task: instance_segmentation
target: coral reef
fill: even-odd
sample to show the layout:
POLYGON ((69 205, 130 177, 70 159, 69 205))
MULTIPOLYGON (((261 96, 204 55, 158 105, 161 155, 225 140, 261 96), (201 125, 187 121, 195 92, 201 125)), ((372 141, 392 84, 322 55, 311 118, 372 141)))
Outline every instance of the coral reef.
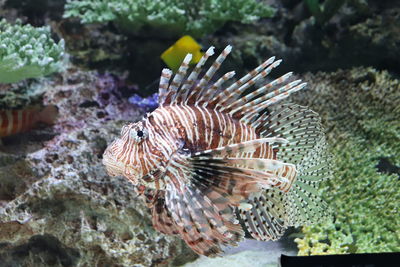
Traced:
POLYGON ((19 20, 14 25, 10 24, 4 19, 0 21, 0 83, 12 83, 23 79, 43 76, 52 73, 59 69, 64 52, 64 41, 61 39, 57 45, 50 36, 50 27, 42 27, 36 28, 30 25, 22 25, 19 20))
MULTIPOLYGON (((175 0, 161 1, 148 1, 144 0, 136 1, 129 0, 111 1, 105 2, 97 0, 91 0, 79 1, 71 0, 66 3, 64 17, 79 17, 82 23, 105 22, 114 21, 124 29, 130 32, 137 32, 144 27, 157 28, 161 28, 177 35, 188 34, 198 37, 208 33, 212 33, 223 25, 226 21, 238 21, 244 23, 250 23, 262 17, 270 17, 273 12, 271 8, 265 4, 252 0, 217 1, 207 0, 197 1, 194 5, 192 1, 179 1, 175 0)), ((157 35, 163 34, 157 31, 157 35)))
POLYGON ((118 133, 124 120, 135 120, 143 115, 143 111, 134 107, 126 99, 119 97, 117 91, 123 81, 109 74, 100 75, 95 72, 83 72, 70 68, 65 72, 41 83, 45 90, 43 98, 44 104, 57 104, 60 115, 55 127, 40 130, 5 139, 0 156, 0 188, 5 189, 0 191, 1 202, 0 207, 0 262, 10 265, 41 266, 153 266, 167 265, 176 259, 181 263, 193 256, 178 238, 165 236, 155 231, 151 226, 150 215, 142 200, 138 198, 133 185, 123 178, 111 178, 106 174, 101 162, 102 153, 106 146, 118 133), (41 131, 43 137, 38 139, 25 138, 41 131))
MULTIPOLYGON (((155 90, 163 64, 159 55, 184 34, 191 34, 204 48, 213 45, 218 49, 230 43, 235 48, 220 72, 237 70, 238 77, 272 55, 285 59, 283 64, 273 75, 295 70, 309 84, 308 89, 292 96, 292 101, 306 105, 321 114, 335 163, 335 178, 324 183, 321 189, 325 199, 335 211, 335 221, 302 228, 296 240, 300 255, 400 251, 400 222, 398 218, 400 198, 400 102, 399 57, 400 2, 369 0, 367 6, 363 0, 274 0, 194 1, 100 0, 70 0, 10 1, 0 0, 0 18, 7 18, 0 21, 0 109, 18 109, 37 104, 56 104, 61 114, 53 127, 42 128, 0 140, 0 266, 160 266, 184 264, 195 257, 179 239, 155 232, 151 225, 148 211, 130 183, 126 179, 109 177, 101 164, 102 152, 126 121, 134 121, 157 106, 155 90), (64 41, 72 63, 80 67, 70 66, 63 62, 64 41), (48 77, 42 77, 58 70, 62 71, 48 77), (79 68, 89 68, 97 71, 83 71, 79 68), (56 34, 63 40, 57 41, 56 34)), ((245 251, 219 259, 201 259, 193 264, 223 265, 269 263, 263 251, 245 251)), ((277 256, 269 250, 271 257, 277 256)))
POLYGON ((243 66, 253 66, 261 63, 263 59, 275 55, 283 59, 285 63, 279 68, 280 74, 293 70, 297 72, 318 71, 333 71, 339 68, 350 68, 356 66, 373 66, 379 69, 385 69, 400 73, 399 60, 400 56, 398 46, 400 36, 398 32, 400 17, 400 6, 398 2, 386 1, 387 7, 383 8, 375 1, 369 1, 368 9, 363 4, 358 5, 353 1, 346 1, 340 9, 322 27, 316 19, 307 12, 304 1, 297 1, 298 5, 280 4, 273 19, 255 22, 254 25, 230 25, 221 29, 218 35, 206 36, 204 42, 221 47, 230 44, 237 48, 232 52, 232 69, 238 69, 243 66))
POLYGON ((300 255, 345 253, 390 252, 400 250, 400 222, 397 218, 400 200, 400 178, 398 170, 395 166, 400 166, 400 124, 398 119, 400 115, 400 81, 392 76, 386 71, 378 71, 372 68, 354 68, 350 70, 341 70, 331 73, 306 74, 303 79, 308 81, 310 89, 294 97, 295 101, 309 106, 320 114, 327 131, 328 138, 335 161, 336 166, 334 179, 326 181, 323 189, 325 198, 335 210, 335 222, 305 227, 301 230, 305 236, 297 239, 300 255))

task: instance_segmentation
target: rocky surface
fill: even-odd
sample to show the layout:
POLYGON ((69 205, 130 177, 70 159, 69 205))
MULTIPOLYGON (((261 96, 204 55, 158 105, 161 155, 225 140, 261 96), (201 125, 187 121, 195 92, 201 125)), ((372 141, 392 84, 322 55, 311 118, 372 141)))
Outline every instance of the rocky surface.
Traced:
POLYGON ((201 256, 193 262, 185 264, 183 267, 200 267, 204 266, 211 267, 254 267, 258 266, 269 267, 275 267, 279 266, 280 258, 282 254, 290 256, 296 256, 298 251, 296 245, 290 235, 286 234, 279 241, 270 241, 266 242, 262 241, 258 241, 251 239, 245 239, 244 241, 240 242, 238 247, 230 248, 225 252, 223 257, 213 258, 208 258, 204 256, 201 256))
MULTIPOLYGON (((46 104, 57 104, 60 113, 58 121, 53 127, 3 139, 0 157, 0 196, 1 200, 0 217, 0 262, 5 266, 160 266, 171 264, 179 255, 178 261, 186 261, 181 255, 186 250, 180 239, 159 234, 152 227, 147 209, 137 195, 133 186, 124 178, 111 178, 106 174, 101 162, 102 154, 106 146, 118 133, 125 120, 135 120, 143 114, 113 91, 113 79, 100 79, 96 73, 87 73, 69 69, 67 72, 42 85, 47 89, 43 97, 46 104)), ((190 258, 193 254, 189 251, 184 254, 190 258)))
POLYGON ((234 24, 228 24, 215 35, 205 37, 203 43, 223 47, 229 44, 235 46, 230 61, 231 66, 226 71, 243 69, 244 72, 254 66, 261 63, 266 57, 275 56, 283 59, 284 63, 279 68, 278 74, 294 70, 299 73, 323 71, 333 71, 339 68, 348 68, 356 66, 372 66, 379 69, 386 69, 400 74, 399 61, 400 56, 398 47, 400 39, 398 32, 400 17, 400 6, 398 2, 392 1, 369 1, 366 7, 364 1, 348 1, 327 21, 323 25, 319 24, 314 17, 305 6, 305 1, 283 1, 271 0, 267 2, 278 10, 272 19, 259 20, 255 25, 250 26, 234 24))

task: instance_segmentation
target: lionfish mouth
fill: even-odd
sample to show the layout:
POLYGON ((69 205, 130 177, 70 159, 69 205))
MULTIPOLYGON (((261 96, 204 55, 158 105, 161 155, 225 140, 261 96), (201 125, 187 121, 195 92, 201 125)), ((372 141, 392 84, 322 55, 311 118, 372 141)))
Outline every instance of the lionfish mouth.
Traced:
POLYGON ((127 166, 122 162, 117 160, 115 156, 111 153, 109 149, 106 149, 106 150, 103 155, 103 158, 102 163, 105 165, 107 173, 111 176, 124 176, 130 180, 134 183, 137 183, 138 178, 139 174, 134 168, 127 166))
POLYGON ((106 149, 106 150, 103 155, 103 158, 102 163, 105 165, 107 173, 111 176, 119 176, 123 175, 124 164, 121 162, 116 160, 115 156, 110 153, 109 149, 106 149))

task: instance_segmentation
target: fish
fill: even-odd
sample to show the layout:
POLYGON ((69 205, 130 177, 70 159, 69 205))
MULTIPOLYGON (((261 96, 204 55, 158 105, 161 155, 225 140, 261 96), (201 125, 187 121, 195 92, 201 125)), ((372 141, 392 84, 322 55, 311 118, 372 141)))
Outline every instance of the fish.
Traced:
POLYGON ((201 45, 194 40, 191 36, 185 35, 178 40, 170 47, 161 54, 161 59, 165 62, 168 67, 174 71, 177 71, 180 65, 186 54, 190 53, 192 54, 192 58, 190 63, 193 64, 198 63, 204 54, 201 50, 201 45))
POLYGON ((188 71, 192 57, 190 53, 186 55, 175 75, 168 69, 162 70, 159 86, 158 108, 140 120, 123 126, 120 135, 105 149, 102 161, 108 174, 112 176, 123 176, 132 183, 151 211, 153 228, 164 234, 180 236, 192 250, 198 254, 213 257, 222 255, 227 247, 237 245, 244 237, 246 232, 255 239, 266 241, 279 239, 288 227, 306 225, 328 220, 333 215, 330 207, 318 192, 318 183, 332 176, 331 160, 321 120, 318 114, 306 107, 285 101, 290 95, 305 88, 307 83, 294 79, 292 71, 266 83, 265 77, 282 62, 272 57, 239 79, 233 81, 234 71, 229 72, 216 79, 212 79, 233 47, 228 45, 207 70, 203 70, 204 63, 214 54, 214 47, 210 47, 192 70, 188 71), (260 87, 248 90, 259 81, 264 81, 260 87))
POLYGON ((38 107, 29 107, 24 109, 16 110, 0 110, 0 138, 9 136, 28 131, 36 127, 39 122, 44 123, 48 125, 54 124, 58 114, 58 110, 56 106, 52 105, 49 105, 41 109, 38 107))

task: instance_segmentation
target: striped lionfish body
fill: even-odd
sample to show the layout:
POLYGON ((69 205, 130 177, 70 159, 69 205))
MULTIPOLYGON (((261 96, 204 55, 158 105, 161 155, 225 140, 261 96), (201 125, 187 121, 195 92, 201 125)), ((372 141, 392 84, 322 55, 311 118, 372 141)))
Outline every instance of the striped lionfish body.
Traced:
POLYGON ((180 235, 190 248, 199 254, 210 256, 221 254, 223 246, 237 244, 244 236, 243 226, 257 240, 277 240, 288 227, 318 222, 329 215, 327 206, 317 194, 316 187, 319 181, 330 176, 329 163, 324 136, 318 115, 305 107, 294 104, 279 102, 306 85, 299 80, 289 81, 291 72, 247 94, 243 93, 257 81, 264 77, 281 62, 272 57, 230 86, 223 86, 225 82, 234 76, 234 72, 228 72, 210 86, 210 80, 231 50, 229 45, 200 79, 198 77, 207 58, 213 54, 213 48, 208 49, 191 73, 187 74, 191 55, 187 54, 173 80, 171 70, 164 69, 161 76, 159 94, 159 107, 141 121, 124 126, 119 137, 104 152, 103 161, 110 175, 123 175, 137 185, 151 209, 153 226, 162 233, 180 235))

